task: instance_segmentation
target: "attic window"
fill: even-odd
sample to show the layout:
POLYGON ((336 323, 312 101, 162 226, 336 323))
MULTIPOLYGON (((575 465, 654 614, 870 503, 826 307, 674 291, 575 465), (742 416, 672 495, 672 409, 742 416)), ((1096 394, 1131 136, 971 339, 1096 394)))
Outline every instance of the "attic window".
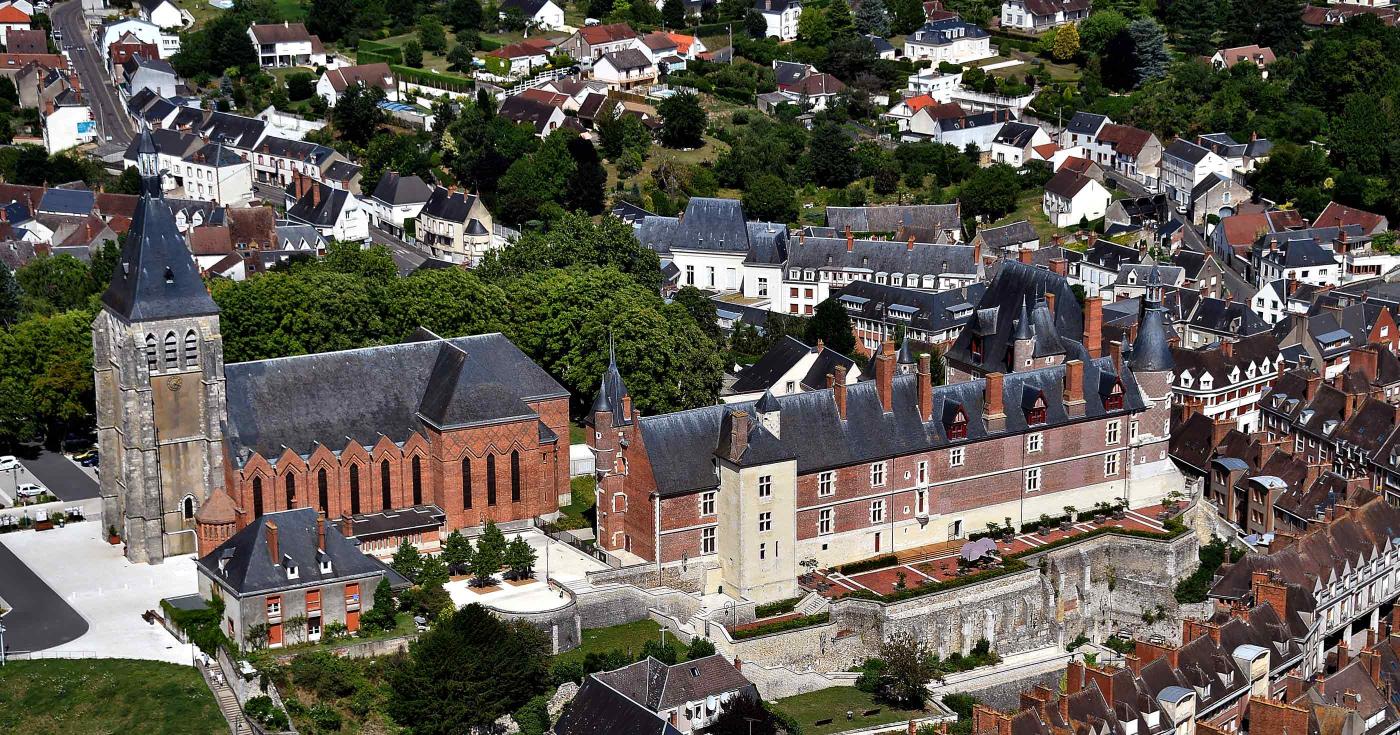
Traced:
POLYGON ((282 565, 284 566, 288 580, 297 579, 299 575, 298 568, 294 561, 288 555, 284 555, 282 565))
POLYGON ((165 282, 168 284, 173 284, 175 279, 174 278, 174 274, 172 268, 166 266, 164 274, 165 282))
POLYGON ((967 416, 960 405, 946 429, 948 439, 965 439, 967 436, 967 416))
POLYGON ((1103 402, 1105 410, 1121 410, 1123 407, 1123 390, 1121 381, 1115 380, 1103 402))
POLYGON ((700 673, 697 667, 690 667, 690 672, 693 677, 699 677, 700 673))
POLYGON ((323 575, 329 575, 332 571, 332 562, 329 556, 323 553, 319 558, 319 563, 320 573, 323 575))
POLYGON ((981 337, 973 336, 970 341, 969 348, 974 363, 981 364, 983 360, 983 346, 981 337))
POLYGON ((1026 411, 1026 420, 1028 425, 1037 425, 1046 423, 1046 404, 1044 394, 1040 392, 1037 396, 1031 407, 1026 411))

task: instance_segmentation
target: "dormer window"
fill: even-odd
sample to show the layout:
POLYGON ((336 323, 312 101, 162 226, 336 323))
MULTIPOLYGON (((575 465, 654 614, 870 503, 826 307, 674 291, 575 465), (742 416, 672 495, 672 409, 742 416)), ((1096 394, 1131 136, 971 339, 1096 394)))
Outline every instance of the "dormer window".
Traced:
POLYGON ((1037 425, 1046 423, 1047 418, 1046 405, 1045 399, 1043 393, 1039 393, 1026 411, 1026 420, 1028 425, 1037 425))
POLYGON ((319 563, 319 570, 322 575, 330 575, 332 572, 332 562, 330 557, 322 551, 319 555, 318 561, 319 563))
POLYGON ((1121 381, 1115 380, 1109 390, 1103 401, 1105 410, 1113 411, 1122 409, 1124 404, 1123 391, 1121 381))
POLYGON ((981 364, 983 361, 983 344, 980 336, 973 336, 969 343, 969 348, 974 363, 981 364))
POLYGON ((967 437, 967 417, 961 406, 959 406, 953 416, 946 428, 946 433, 949 440, 964 439, 967 437))

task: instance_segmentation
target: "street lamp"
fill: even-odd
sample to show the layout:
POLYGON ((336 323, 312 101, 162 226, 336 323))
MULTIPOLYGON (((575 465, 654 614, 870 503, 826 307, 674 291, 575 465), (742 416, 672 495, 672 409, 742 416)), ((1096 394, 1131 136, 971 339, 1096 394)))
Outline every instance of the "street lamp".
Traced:
POLYGON ((4 635, 6 629, 2 622, 0 625, 0 666, 6 665, 6 649, 4 641, 4 635))

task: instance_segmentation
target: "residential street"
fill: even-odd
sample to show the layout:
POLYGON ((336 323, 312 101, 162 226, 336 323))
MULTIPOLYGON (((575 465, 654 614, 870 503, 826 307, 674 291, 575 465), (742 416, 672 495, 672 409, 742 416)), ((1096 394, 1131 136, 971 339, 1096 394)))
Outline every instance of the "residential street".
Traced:
POLYGON ((51 16, 54 27, 62 31, 64 44, 71 44, 74 48, 70 52, 71 60, 79 75, 84 91, 89 97, 95 118, 99 122, 100 143, 105 143, 107 135, 111 137, 112 144, 125 148, 134 136, 118 95, 110 85, 110 81, 103 69, 100 55, 93 44, 83 20, 81 0, 70 0, 54 7, 51 16))

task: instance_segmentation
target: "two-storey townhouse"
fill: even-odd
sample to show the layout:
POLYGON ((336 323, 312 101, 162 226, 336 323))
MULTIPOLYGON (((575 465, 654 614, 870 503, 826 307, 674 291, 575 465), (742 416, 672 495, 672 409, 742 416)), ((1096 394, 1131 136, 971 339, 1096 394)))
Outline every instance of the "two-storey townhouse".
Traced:
POLYGON ((800 233, 796 243, 789 242, 788 256, 782 270, 781 291, 776 296, 776 310, 792 314, 809 315, 837 290, 857 281, 871 281, 877 284, 931 291, 944 291, 969 285, 979 280, 983 275, 978 248, 969 245, 916 243, 912 236, 905 242, 885 240, 858 239, 848 230, 844 237, 818 237, 800 233))
POLYGON ((1190 203, 1192 190, 1210 174, 1231 175, 1232 167, 1228 161, 1210 149, 1184 139, 1176 139, 1162 151, 1160 170, 1162 188, 1178 211, 1186 212, 1190 203))
POLYGON ((252 167, 256 182, 284 189, 298 175, 306 176, 315 181, 324 181, 323 171, 335 160, 343 160, 339 153, 328 147, 309 142, 269 135, 262 138, 253 150, 246 156, 252 167))
POLYGON ((473 266, 490 250, 498 246, 492 235, 493 223, 491 214, 479 196, 451 187, 434 187, 432 193, 419 212, 416 221, 416 236, 419 242, 430 249, 434 258, 473 266))
POLYGON ((957 18, 950 18, 926 23, 905 38, 903 55, 913 61, 930 60, 935 66, 942 62, 962 64, 990 57, 996 53, 990 44, 990 34, 980 27, 957 18))
POLYGON ((1258 405, 1279 372, 1278 340, 1271 332, 1265 332, 1232 340, 1224 339, 1199 349, 1172 347, 1176 367, 1173 380, 1173 402, 1177 405, 1188 405, 1213 420, 1222 419, 1232 420, 1240 431, 1247 433, 1262 429, 1258 405))
POLYGON ((1031 33, 1040 33, 1049 29, 1068 24, 1077 23, 1087 17, 1091 8, 1091 0, 1006 0, 1001 4, 1000 17, 1001 27, 1014 29, 1031 33))
POLYGON ((252 24, 248 30, 248 36, 258 55, 259 63, 262 68, 276 68, 300 66, 326 65, 326 52, 319 37, 309 32, 303 23, 284 22, 280 24, 252 24))

